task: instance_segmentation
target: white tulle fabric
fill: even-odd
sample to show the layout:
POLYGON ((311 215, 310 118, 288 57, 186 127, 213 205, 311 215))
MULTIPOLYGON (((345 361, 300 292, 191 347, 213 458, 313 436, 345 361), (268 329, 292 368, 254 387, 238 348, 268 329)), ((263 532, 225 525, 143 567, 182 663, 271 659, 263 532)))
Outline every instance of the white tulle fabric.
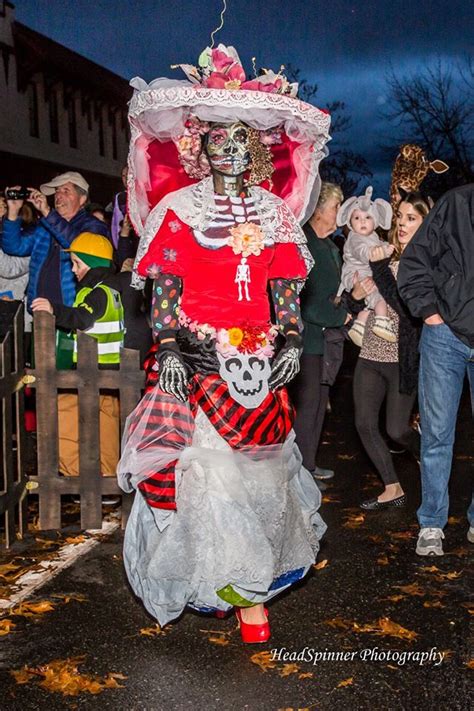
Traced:
POLYGON ((330 116, 313 106, 290 96, 257 91, 216 89, 200 87, 185 80, 156 79, 148 84, 142 78, 136 77, 130 82, 134 92, 129 108, 129 118, 131 129, 128 182, 129 213, 136 230, 140 234, 150 209, 147 197, 149 182, 147 147, 152 140, 169 141, 183 134, 185 122, 190 112, 203 121, 231 122, 240 120, 257 129, 264 130, 283 125, 286 136, 300 144, 294 155, 294 166, 297 177, 286 201, 300 223, 304 223, 312 214, 319 194, 320 182, 318 174, 319 163, 328 152, 326 146, 329 138, 330 116))
POLYGON ((319 490, 311 476, 301 465, 301 458, 292 433, 280 451, 280 456, 262 460, 238 456, 218 434, 202 411, 198 411, 192 445, 181 457, 177 473, 177 512, 149 508, 141 494, 136 496, 125 534, 124 561, 127 574, 133 590, 143 601, 147 609, 162 625, 179 616, 188 604, 198 608, 230 609, 230 605, 217 595, 217 591, 231 584, 236 593, 253 603, 265 602, 282 590, 284 586, 271 591, 272 582, 284 574, 301 568, 305 572, 315 560, 321 538, 326 528, 318 512, 321 497, 319 490))
MULTIPOLYGON (((168 194, 150 213, 143 228, 137 251, 131 284, 136 288, 143 288, 145 280, 138 275, 136 268, 147 252, 150 245, 160 228, 168 210, 172 210, 184 223, 201 232, 205 232, 211 222, 219 216, 212 180, 209 176, 198 183, 168 194)), ((314 262, 307 246, 306 236, 286 202, 261 187, 256 186, 249 189, 250 194, 254 199, 257 214, 266 239, 278 243, 287 243, 292 242, 298 244, 309 272, 314 262)))
POLYGON ((126 420, 121 449, 122 455, 117 466, 117 475, 120 488, 129 494, 154 473, 162 470, 175 460, 178 460, 177 469, 186 468, 194 458, 202 462, 210 457, 220 459, 224 467, 231 459, 235 466, 245 469, 250 463, 265 460, 280 460, 283 455, 283 448, 290 446, 279 444, 240 447, 238 451, 230 448, 220 451, 206 449, 207 445, 213 446, 214 438, 198 447, 194 438, 195 420, 188 402, 178 404, 175 397, 162 391, 158 386, 154 386, 142 399, 126 420), (179 420, 176 416, 177 407, 179 408, 179 420))

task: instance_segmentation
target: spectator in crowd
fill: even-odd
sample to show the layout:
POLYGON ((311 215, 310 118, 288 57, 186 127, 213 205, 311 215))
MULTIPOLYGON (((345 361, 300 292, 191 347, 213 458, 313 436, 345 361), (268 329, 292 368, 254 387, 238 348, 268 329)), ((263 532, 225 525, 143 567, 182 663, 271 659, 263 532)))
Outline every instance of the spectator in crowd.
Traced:
POLYGON ((105 209, 98 203, 90 203, 87 207, 88 214, 94 217, 104 223, 108 224, 108 217, 105 209))
MULTIPOLYGON (((421 420, 421 447, 422 501, 417 513, 420 527, 416 550, 417 555, 443 555, 443 529, 447 523, 449 506, 448 487, 451 470, 457 415, 466 373, 469 379, 472 405, 474 397, 474 183, 451 190, 440 199, 403 253, 398 274, 398 287, 412 314, 424 320, 420 344, 419 400, 421 420)), ((468 512, 469 527, 468 540, 474 543, 474 498, 468 512)))
MULTIPOLYGON (((11 325, 12 317, 16 311, 19 303, 25 300, 25 294, 28 282, 30 258, 13 256, 5 253, 3 249, 3 224, 7 214, 7 202, 3 194, 0 197, 0 308, 1 330, 2 336, 11 325)), ((28 234, 33 230, 36 223, 35 211, 29 203, 24 203, 19 215, 23 233, 28 234)), ((31 334, 32 316, 26 312, 24 324, 25 332, 31 334)))
POLYGON ((111 204, 107 209, 112 209, 111 233, 112 241, 115 249, 118 249, 119 243, 119 238, 122 225, 127 213, 127 184, 128 168, 126 164, 122 169, 121 174, 122 182, 124 189, 115 195, 111 204))
POLYGON ((118 245, 116 251, 116 258, 120 269, 126 260, 134 260, 138 246, 138 238, 132 226, 129 218, 127 214, 125 214, 118 233, 118 245))
POLYGON ((390 438, 408 450, 419 460, 419 433, 410 426, 410 418, 415 400, 418 377, 418 345, 421 323, 412 317, 398 295, 396 281, 400 257, 430 210, 430 204, 418 193, 406 193, 402 191, 403 196, 395 211, 396 221, 390 240, 394 249, 393 256, 387 257, 384 247, 374 246, 370 253, 370 266, 376 286, 387 304, 389 318, 393 320, 393 329, 396 339, 393 343, 378 338, 370 328, 375 320, 374 311, 369 315, 353 380, 356 427, 365 449, 383 481, 384 489, 379 496, 362 502, 360 507, 366 510, 375 510, 405 506, 406 498, 395 470, 391 454, 380 430, 380 413, 384 400, 386 409, 385 426, 390 438))
MULTIPOLYGON (((303 350, 300 361, 300 371, 289 386, 289 391, 296 410, 295 430, 297 443, 303 458, 303 465, 319 480, 329 479, 335 475, 332 470, 320 468, 316 464, 316 457, 329 396, 329 385, 323 375, 325 344, 325 329, 340 328, 351 319, 349 314, 341 304, 334 303, 340 280, 342 263, 340 253, 330 237, 336 229, 336 216, 344 196, 339 186, 323 182, 315 212, 304 227, 309 249, 315 261, 315 265, 309 275, 301 295, 301 311, 304 325, 303 350)), ((337 362, 332 363, 333 380, 341 363, 343 352, 342 346, 343 336, 341 332, 341 346, 337 353, 337 362)))
MULTIPOLYGON (((100 367, 117 367, 120 361, 120 351, 124 343, 124 319, 123 308, 119 292, 114 287, 114 275, 112 271, 113 248, 111 242, 101 235, 85 232, 74 238, 68 251, 71 255, 72 269, 79 283, 79 288, 72 307, 40 297, 34 300, 32 306, 33 312, 46 311, 55 315, 57 325, 66 330, 85 331, 98 342, 98 361, 100 367)), ((59 394, 58 402, 59 467, 61 473, 67 476, 77 476, 79 472, 78 396, 74 394, 59 394)), ((114 476, 119 456, 119 402, 117 396, 103 393, 99 397, 100 415, 100 450, 101 472, 104 476, 114 476)), ((77 337, 75 336, 74 362, 77 362, 77 337)))
POLYGON ((131 287, 133 259, 129 258, 122 263, 121 271, 108 281, 120 294, 124 310, 125 332, 124 347, 140 351, 140 364, 143 365, 153 343, 153 334, 149 317, 151 310, 151 300, 152 282, 148 280, 143 291, 131 287))
POLYGON ((82 232, 89 231, 108 237, 108 228, 104 223, 87 214, 84 207, 88 199, 89 185, 78 172, 69 171, 42 185, 39 191, 30 187, 29 199, 42 216, 39 223, 31 233, 23 234, 20 215, 24 200, 7 200, 8 208, 7 218, 4 222, 3 248, 6 253, 17 256, 31 256, 28 288, 27 293, 28 309, 37 295, 53 302, 71 306, 75 298, 75 282, 69 255, 66 251, 75 237, 82 232), (48 195, 54 195, 54 210, 49 207, 47 199, 48 195))

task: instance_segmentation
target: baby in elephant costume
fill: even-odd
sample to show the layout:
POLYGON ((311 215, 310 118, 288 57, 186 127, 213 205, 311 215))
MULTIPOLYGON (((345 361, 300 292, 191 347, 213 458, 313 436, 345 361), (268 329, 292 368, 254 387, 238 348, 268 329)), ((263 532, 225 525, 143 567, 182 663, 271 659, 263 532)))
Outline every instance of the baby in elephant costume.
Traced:
MULTIPOLYGON (((392 217, 392 209, 389 203, 382 199, 372 200, 373 187, 369 186, 363 196, 349 198, 340 207, 337 216, 337 226, 349 226, 350 230, 344 247, 341 280, 338 296, 345 290, 350 292, 353 287, 355 278, 360 279, 372 276, 370 264, 371 252, 374 247, 383 247, 387 258, 392 254, 394 247, 381 240, 375 230, 378 227, 389 230, 392 217)), ((396 342, 396 337, 391 319, 387 316, 387 305, 379 291, 375 290, 365 300, 367 308, 360 312, 348 334, 352 341, 360 347, 363 341, 367 320, 372 309, 375 313, 375 321, 372 329, 375 335, 389 342, 396 342)))

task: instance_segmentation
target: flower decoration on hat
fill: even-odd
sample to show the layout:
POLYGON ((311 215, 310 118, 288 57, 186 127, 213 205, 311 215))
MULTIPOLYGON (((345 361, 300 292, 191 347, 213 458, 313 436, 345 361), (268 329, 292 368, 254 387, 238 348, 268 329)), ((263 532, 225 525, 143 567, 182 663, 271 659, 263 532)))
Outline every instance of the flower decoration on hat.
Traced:
POLYGON ((181 68, 192 83, 199 84, 203 87, 233 91, 241 89, 246 90, 280 94, 296 97, 299 84, 290 82, 281 72, 285 68, 282 66, 277 74, 267 69, 262 69, 262 74, 248 81, 238 54, 234 47, 219 44, 217 48, 207 47, 201 54, 198 61, 198 67, 186 64, 173 65, 173 68, 181 68))

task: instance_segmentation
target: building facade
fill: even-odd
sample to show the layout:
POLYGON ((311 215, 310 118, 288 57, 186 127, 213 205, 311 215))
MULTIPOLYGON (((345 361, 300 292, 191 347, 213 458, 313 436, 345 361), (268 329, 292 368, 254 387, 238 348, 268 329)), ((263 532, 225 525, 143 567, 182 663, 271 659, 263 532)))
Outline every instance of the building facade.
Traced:
POLYGON ((126 80, 20 23, 15 20, 13 4, 5 0, 0 1, 0 187, 17 184, 35 187, 66 170, 76 170, 83 174, 91 186, 91 200, 107 204, 114 193, 121 188, 120 174, 127 157, 129 135, 127 117, 127 104, 132 92, 126 80))

